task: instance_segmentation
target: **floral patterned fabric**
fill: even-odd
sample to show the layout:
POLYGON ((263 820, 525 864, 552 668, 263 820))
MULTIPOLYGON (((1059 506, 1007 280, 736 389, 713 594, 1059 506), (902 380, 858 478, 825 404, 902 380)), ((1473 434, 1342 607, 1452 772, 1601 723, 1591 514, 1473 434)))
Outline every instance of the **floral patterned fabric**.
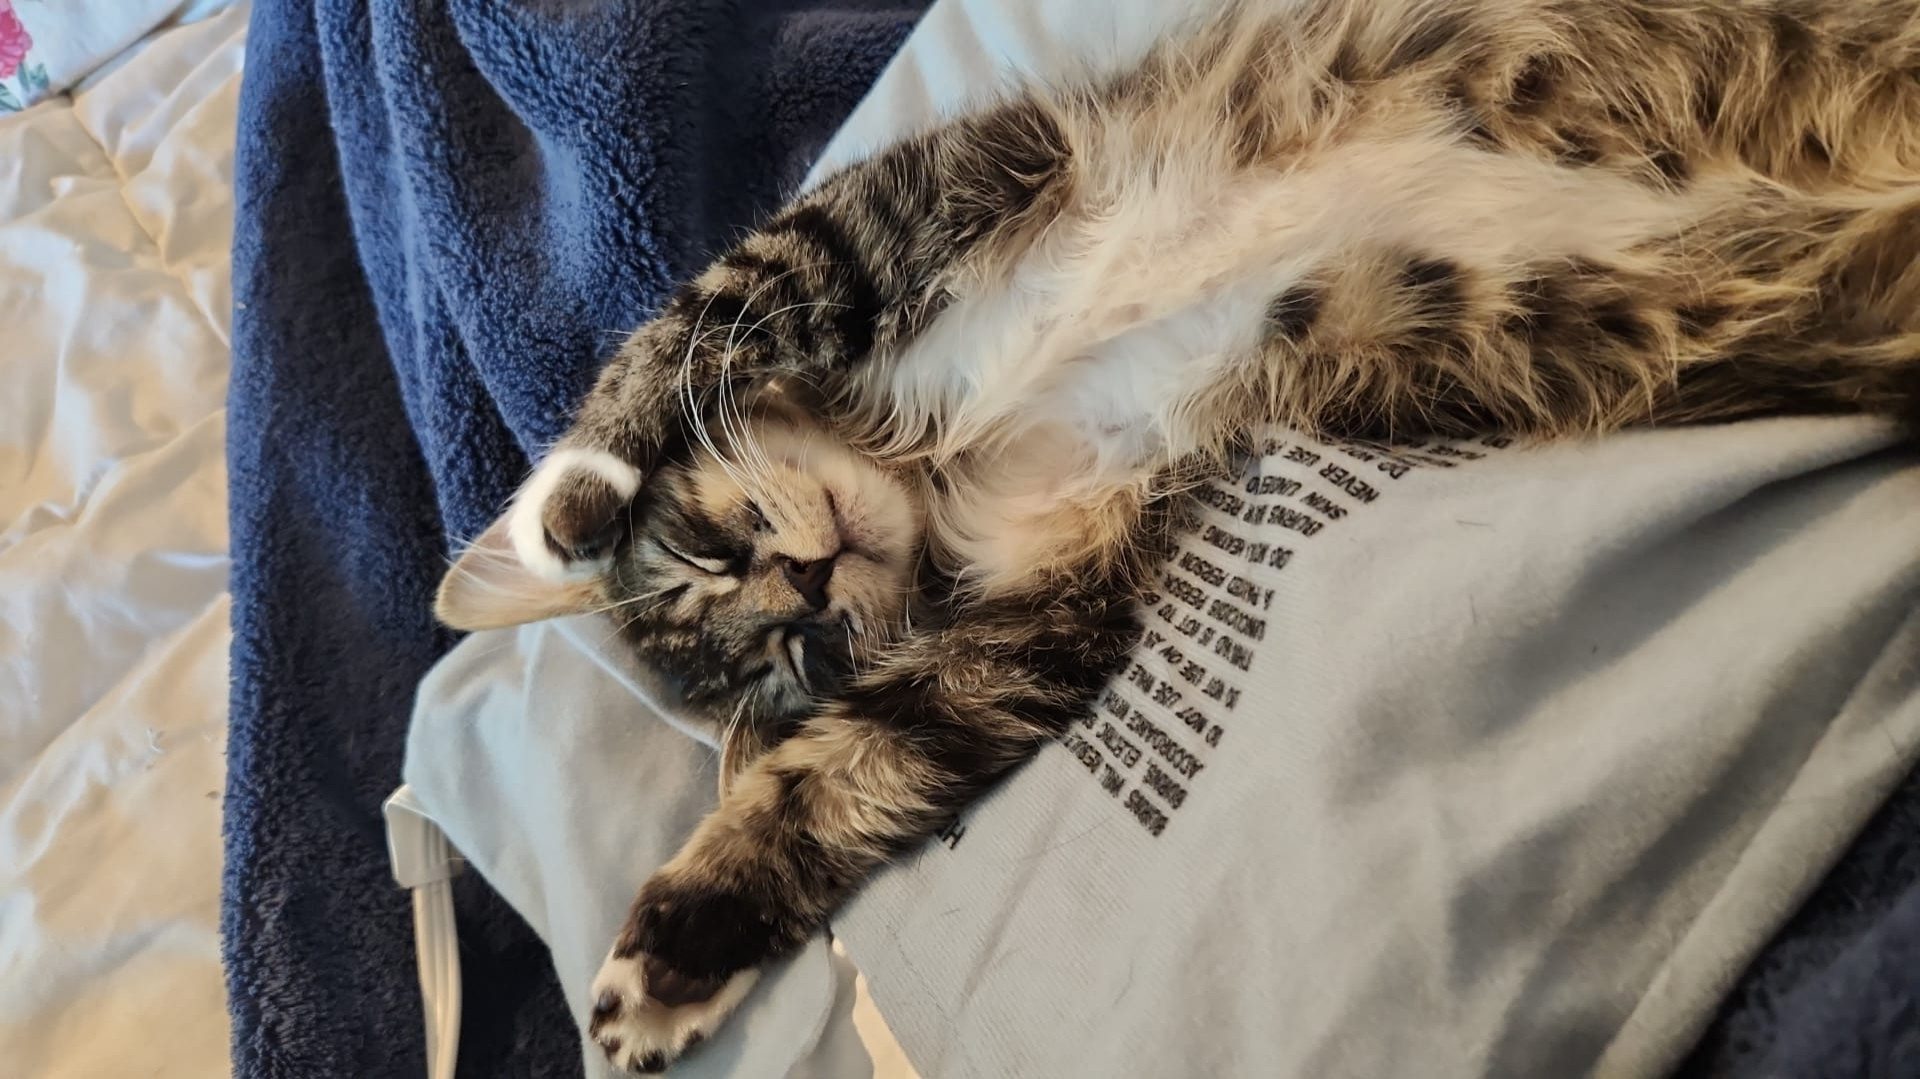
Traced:
POLYGON ((13 6, 12 0, 0 0, 0 111, 17 111, 46 94, 49 82, 44 64, 29 62, 29 54, 35 43, 13 6))
POLYGON ((0 116, 15 113, 66 91, 155 30, 167 25, 194 22, 236 5, 235 0, 0 0, 0 116))

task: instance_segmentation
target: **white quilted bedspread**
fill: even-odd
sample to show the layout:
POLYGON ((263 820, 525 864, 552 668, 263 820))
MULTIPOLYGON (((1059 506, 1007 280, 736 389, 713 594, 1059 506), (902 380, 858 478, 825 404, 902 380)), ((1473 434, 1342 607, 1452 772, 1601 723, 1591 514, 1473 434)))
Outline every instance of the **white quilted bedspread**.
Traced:
POLYGON ((220 1075, 230 1070, 217 929, 228 638, 225 436, 234 127, 246 20, 245 7, 160 32, 66 96, 0 119, 0 1061, 7 1076, 220 1075))

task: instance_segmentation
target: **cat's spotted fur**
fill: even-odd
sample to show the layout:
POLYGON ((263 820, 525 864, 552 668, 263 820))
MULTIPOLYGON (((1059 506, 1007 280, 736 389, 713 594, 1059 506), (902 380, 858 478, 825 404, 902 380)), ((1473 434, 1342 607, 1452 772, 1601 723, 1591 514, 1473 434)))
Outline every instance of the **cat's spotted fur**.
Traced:
MULTIPOLYGON (((1917 411, 1920 371, 1920 7, 1902 0, 1276 0, 1238 5, 1123 74, 1013 98, 893 147, 821 183, 724 255, 616 353, 557 454, 543 464, 473 566, 504 557, 524 617, 582 605, 581 579, 634 581, 624 523, 641 480, 700 464, 672 450, 712 423, 724 388, 787 375, 817 387, 836 435, 923 490, 927 552, 954 586, 942 618, 902 635, 736 777, 717 809, 643 889, 596 985, 590 1026, 619 1064, 658 1071, 721 1021, 764 962, 799 945, 874 865, 918 841, 1086 710, 1137 639, 1136 591, 1180 524, 1180 492, 1265 424, 1368 437, 1493 432, 1560 438, 1641 423, 1716 421, 1783 411, 1917 411)), ((476 619, 455 571, 441 610, 456 625, 476 619)))

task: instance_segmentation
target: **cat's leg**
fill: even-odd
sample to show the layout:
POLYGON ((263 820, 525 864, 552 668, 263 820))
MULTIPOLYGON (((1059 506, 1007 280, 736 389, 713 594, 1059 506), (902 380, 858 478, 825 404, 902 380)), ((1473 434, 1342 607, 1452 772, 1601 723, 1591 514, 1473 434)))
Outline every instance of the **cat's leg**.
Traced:
POLYGON ((830 708, 745 770, 673 860, 646 883, 592 988, 591 1033, 617 1067, 656 1072, 711 1033, 752 986, 764 964, 799 947, 859 883, 886 858, 916 846, 1003 775, 1085 714, 1138 639, 1138 607, 1116 576, 1102 595, 1082 581, 1073 597, 1054 592, 981 605, 949 628, 910 639, 830 708))
POLYGON ((1224 433, 1263 423, 1376 439, 1496 433, 1543 439, 1585 437, 1632 425, 1719 422, 1764 415, 1863 412, 1920 417, 1920 183, 1888 191, 1815 194, 1733 191, 1699 199, 1699 212, 1679 228, 1610 249, 1590 247, 1521 260, 1488 246, 1362 252, 1271 298, 1256 348, 1188 412, 1215 418, 1224 433))
POLYGON ((1760 415, 1854 411, 1894 415, 1920 424, 1920 175, 1908 184, 1893 190, 1785 198, 1778 207, 1761 205, 1722 241, 1720 265, 1729 276, 1720 293, 1775 294, 1771 299, 1745 305, 1730 298, 1687 306, 1677 313, 1676 326, 1687 360, 1658 398, 1654 419, 1660 422, 1714 421, 1760 415))
POLYGON ((953 122, 837 173, 747 236, 671 299, 657 319, 631 336, 612 358, 584 402, 577 420, 523 487, 508 522, 515 552, 528 567, 554 579, 595 570, 618 538, 623 512, 663 447, 706 419, 724 387, 784 371, 816 384, 835 384, 860 365, 883 358, 918 332, 964 275, 989 275, 1062 203, 1071 156, 1065 123, 1056 109, 1021 99, 953 122))
MULTIPOLYGON (((1543 9, 1544 19, 1498 16, 1514 35, 1485 62, 1462 62, 1491 30, 1446 8, 1414 9, 1419 19, 1449 19, 1454 62, 1428 62, 1427 78, 1466 142, 1488 152, 1548 158, 1571 172, 1625 176, 1693 216, 1618 251, 1571 250, 1491 267, 1440 258, 1446 272, 1417 275, 1382 308, 1419 320, 1426 342, 1386 344, 1432 362, 1382 367, 1400 380, 1393 401, 1359 400, 1381 427, 1416 432, 1428 419, 1451 431, 1510 424, 1546 435, 1595 432, 1626 423, 1715 421, 1785 412, 1870 411, 1920 415, 1920 84, 1910 76, 1920 59, 1920 21, 1912 4, 1881 0, 1826 4, 1673 4, 1626 0, 1543 9)), ((1337 365, 1310 356, 1324 374, 1337 365)), ((1296 301, 1290 325, 1304 326, 1296 301)))

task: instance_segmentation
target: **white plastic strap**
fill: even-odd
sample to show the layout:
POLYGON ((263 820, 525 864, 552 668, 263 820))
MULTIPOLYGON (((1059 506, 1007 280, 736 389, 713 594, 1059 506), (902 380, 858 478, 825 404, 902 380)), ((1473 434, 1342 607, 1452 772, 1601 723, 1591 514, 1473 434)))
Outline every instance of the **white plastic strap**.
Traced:
POLYGON ((412 892, 418 975, 425 1012, 428 1079, 454 1079, 462 999, 457 937, 450 880, 465 867, 441 830, 416 801, 409 787, 402 785, 384 804, 390 859, 395 881, 412 892))

